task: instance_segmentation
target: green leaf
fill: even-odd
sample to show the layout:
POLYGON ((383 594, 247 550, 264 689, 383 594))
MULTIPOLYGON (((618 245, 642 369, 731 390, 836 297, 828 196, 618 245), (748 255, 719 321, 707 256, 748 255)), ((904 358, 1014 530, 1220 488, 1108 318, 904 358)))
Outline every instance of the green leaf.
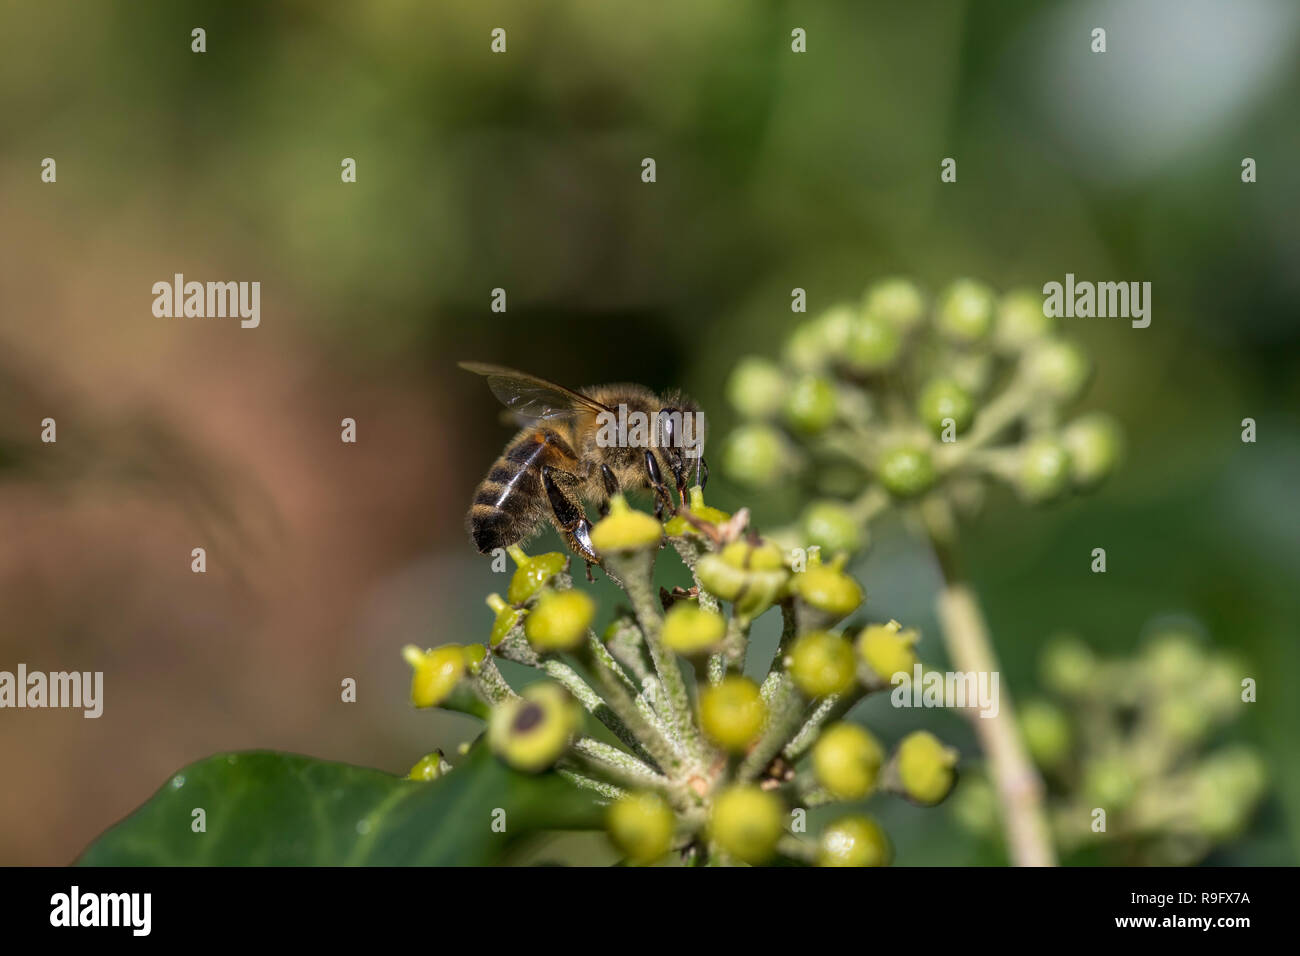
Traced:
POLYGON ((519 838, 541 830, 600 828, 605 809, 596 797, 555 774, 526 775, 510 770, 483 747, 475 747, 459 766, 435 782, 416 782, 379 771, 270 751, 217 755, 186 767, 169 780, 145 805, 98 838, 77 862, 81 865, 479 865, 495 862, 519 838), (195 808, 206 811, 206 833, 192 830, 195 808), (493 832, 494 810, 505 811, 505 832, 493 832))

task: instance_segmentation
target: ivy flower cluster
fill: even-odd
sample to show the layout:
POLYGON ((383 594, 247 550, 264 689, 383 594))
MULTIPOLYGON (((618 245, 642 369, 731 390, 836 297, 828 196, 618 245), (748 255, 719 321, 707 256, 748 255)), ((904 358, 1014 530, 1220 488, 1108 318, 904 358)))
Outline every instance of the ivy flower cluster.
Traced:
MULTIPOLYGON (((1266 788, 1265 764, 1255 750, 1231 742, 1212 748, 1208 745, 1224 727, 1239 718, 1252 690, 1243 665, 1228 655, 1204 647, 1182 629, 1167 629, 1154 635, 1137 656, 1104 660, 1078 639, 1060 638, 1048 646, 1041 659, 1043 682, 1053 696, 1024 702, 1019 718, 1023 736, 1047 783, 1049 812, 1058 846, 1066 853, 1095 851, 1098 860, 1127 865, 1183 865, 1195 863, 1246 827, 1266 788)), ((990 837, 996 830, 991 789, 981 774, 965 775, 952 804, 955 816, 971 830, 990 837)))
MULTIPOLYGON (((843 556, 827 562, 784 553, 749 529, 747 511, 729 515, 705 504, 698 486, 677 514, 662 522, 617 498, 590 534, 605 573, 624 591, 628 604, 598 636, 595 599, 574 583, 565 554, 510 552, 517 565, 506 593, 487 598, 494 617, 487 643, 403 651, 413 669, 411 697, 416 707, 441 707, 475 714, 487 721, 486 740, 500 759, 521 772, 556 772, 608 802, 607 835, 628 863, 649 864, 675 857, 689 865, 808 863, 835 866, 884 866, 893 855, 887 834, 870 815, 846 812, 814 836, 803 832, 798 811, 833 803, 856 803, 881 790, 925 806, 942 802, 955 783, 957 753, 927 732, 910 733, 890 752, 869 729, 845 717, 865 695, 890 688, 891 675, 914 668, 917 634, 894 622, 843 628, 866 598, 859 584, 843 571, 843 556), (784 623, 777 650, 761 682, 745 675, 754 619, 777 607, 784 623), (655 590, 655 563, 669 547, 681 558, 683 586, 655 590), (534 668, 544 678, 516 690, 501 674, 499 658, 534 668)), ((411 775, 429 780, 451 769, 439 756, 418 763, 411 775)))
POLYGON ((818 498, 810 503, 787 536, 837 552, 865 548, 869 522, 893 503, 945 504, 964 512, 977 506, 989 479, 1009 485, 1023 500, 1039 504, 1093 488, 1114 469, 1122 448, 1117 423, 1102 413, 1067 419, 1066 410, 1090 382, 1091 364, 1083 349, 1058 334, 1035 292, 1022 290, 999 296, 990 287, 968 278, 954 282, 930 304, 917 286, 904 279, 887 279, 870 287, 860 302, 839 304, 794 328, 779 360, 748 356, 735 367, 726 386, 729 401, 744 419, 724 447, 723 470, 736 481, 763 487, 798 478, 811 483, 818 498))

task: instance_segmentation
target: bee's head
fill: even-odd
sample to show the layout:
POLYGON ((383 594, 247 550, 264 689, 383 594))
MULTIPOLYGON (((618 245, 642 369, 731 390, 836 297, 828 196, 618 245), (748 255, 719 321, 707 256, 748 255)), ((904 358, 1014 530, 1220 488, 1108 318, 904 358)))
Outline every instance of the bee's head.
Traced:
POLYGON ((664 397, 664 404, 657 414, 655 432, 657 455, 670 473, 679 489, 684 489, 688 482, 703 485, 707 482, 708 470, 703 455, 706 427, 706 417, 694 402, 679 394, 672 394, 664 397))

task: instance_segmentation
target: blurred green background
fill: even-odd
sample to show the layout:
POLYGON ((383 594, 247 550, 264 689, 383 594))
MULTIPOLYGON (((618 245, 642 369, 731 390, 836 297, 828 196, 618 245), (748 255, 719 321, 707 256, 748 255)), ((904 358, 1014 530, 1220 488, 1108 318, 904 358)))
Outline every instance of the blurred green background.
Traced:
MULTIPOLYGON (((1183 614, 1253 663, 1260 699, 1232 732, 1265 752, 1274 788, 1250 831, 1210 863, 1295 863, 1300 857, 1299 669, 1300 289, 1300 6, 1281 0, 1106 2, 560 2, 48 2, 0 12, 0 178, 0 668, 104 670, 105 716, 59 711, 0 712, 0 863, 65 863, 184 763, 219 750, 270 747, 401 771, 434 746, 450 749, 475 731, 470 720, 412 712, 399 646, 483 639, 492 620, 482 596, 505 583, 469 545, 461 524, 474 487, 507 437, 483 382, 454 368, 460 358, 511 364, 572 385, 624 380, 689 389, 726 433, 722 380, 741 353, 774 351, 791 324, 790 289, 806 288, 813 314, 888 274, 910 275, 932 290, 964 274, 1003 289, 1064 278, 1152 282, 1153 324, 1139 331, 1122 320, 1065 320, 1100 366, 1084 406, 1109 409, 1128 429, 1125 469, 1095 496, 1035 512, 999 496, 965 538, 1011 687, 1028 693, 1043 640, 1069 630, 1106 652, 1130 651, 1153 620, 1183 614), (154 318, 151 285, 179 271, 192 279, 261 281, 262 327, 244 331, 235 320, 154 318), (190 573, 190 549, 208 548, 208 574, 190 573), (58 444, 38 442, 43 417, 58 420, 58 444), (939 161, 957 158, 958 183, 940 184, 939 161), (341 418, 358 420, 358 444, 339 442, 341 418), (1095 546, 1108 549, 1108 574, 1088 572, 1095 546), (1241 444, 1240 420, 1257 419, 1259 443, 1241 444), (1105 55, 1088 52, 1093 26, 1109 33, 1105 55), (507 29, 507 53, 489 52, 492 28, 507 29), (191 28, 207 29, 207 53, 190 52, 191 28), (42 158, 57 159, 58 183, 40 182, 42 158), (1258 161, 1258 184, 1239 181, 1245 156, 1258 161), (358 680, 357 703, 339 701, 342 678, 358 680), (342 158, 356 158, 358 182, 340 183, 342 158), (807 30, 807 54, 790 52, 792 28, 807 30), (507 289, 508 312, 488 310, 495 287, 507 289), (657 183, 640 181, 645 156, 657 160, 657 183)), ((939 664, 930 557, 904 537, 883 536, 861 567, 874 620, 895 616, 921 626, 923 658, 939 664)), ((941 812, 881 806, 902 863, 966 863, 986 858, 941 812)), ((723 508, 752 503, 759 526, 785 518, 781 501, 750 501, 718 480, 710 499, 723 508)), ((919 719, 872 706, 868 717, 890 743, 919 719)), ((970 735, 954 716, 919 717, 970 753, 970 735)))

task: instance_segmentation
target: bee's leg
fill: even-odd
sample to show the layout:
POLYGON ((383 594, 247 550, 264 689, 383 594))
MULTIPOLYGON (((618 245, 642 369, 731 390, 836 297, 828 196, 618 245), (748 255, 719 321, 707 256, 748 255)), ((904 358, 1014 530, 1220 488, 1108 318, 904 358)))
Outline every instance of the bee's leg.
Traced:
POLYGON ((709 472, 707 463, 701 453, 695 460, 695 483, 699 486, 702 491, 707 483, 709 472))
POLYGON ((606 497, 599 507, 599 512, 602 517, 608 515, 610 506, 609 499, 618 494, 620 490, 619 484, 617 478, 612 471, 607 465, 601 464, 601 471, 606 497))
POLYGON ((651 451, 647 449, 645 453, 645 462, 647 474, 647 483, 652 490, 656 499, 655 514, 656 518, 662 520, 665 504, 671 513, 676 511, 667 487, 664 482, 661 471, 655 458, 651 451))
POLYGON ((561 483, 570 484, 575 481, 572 476, 545 465, 542 470, 543 483, 551 506, 553 522, 568 546, 588 563, 601 563, 590 540, 591 525, 575 497, 563 487, 561 483))

